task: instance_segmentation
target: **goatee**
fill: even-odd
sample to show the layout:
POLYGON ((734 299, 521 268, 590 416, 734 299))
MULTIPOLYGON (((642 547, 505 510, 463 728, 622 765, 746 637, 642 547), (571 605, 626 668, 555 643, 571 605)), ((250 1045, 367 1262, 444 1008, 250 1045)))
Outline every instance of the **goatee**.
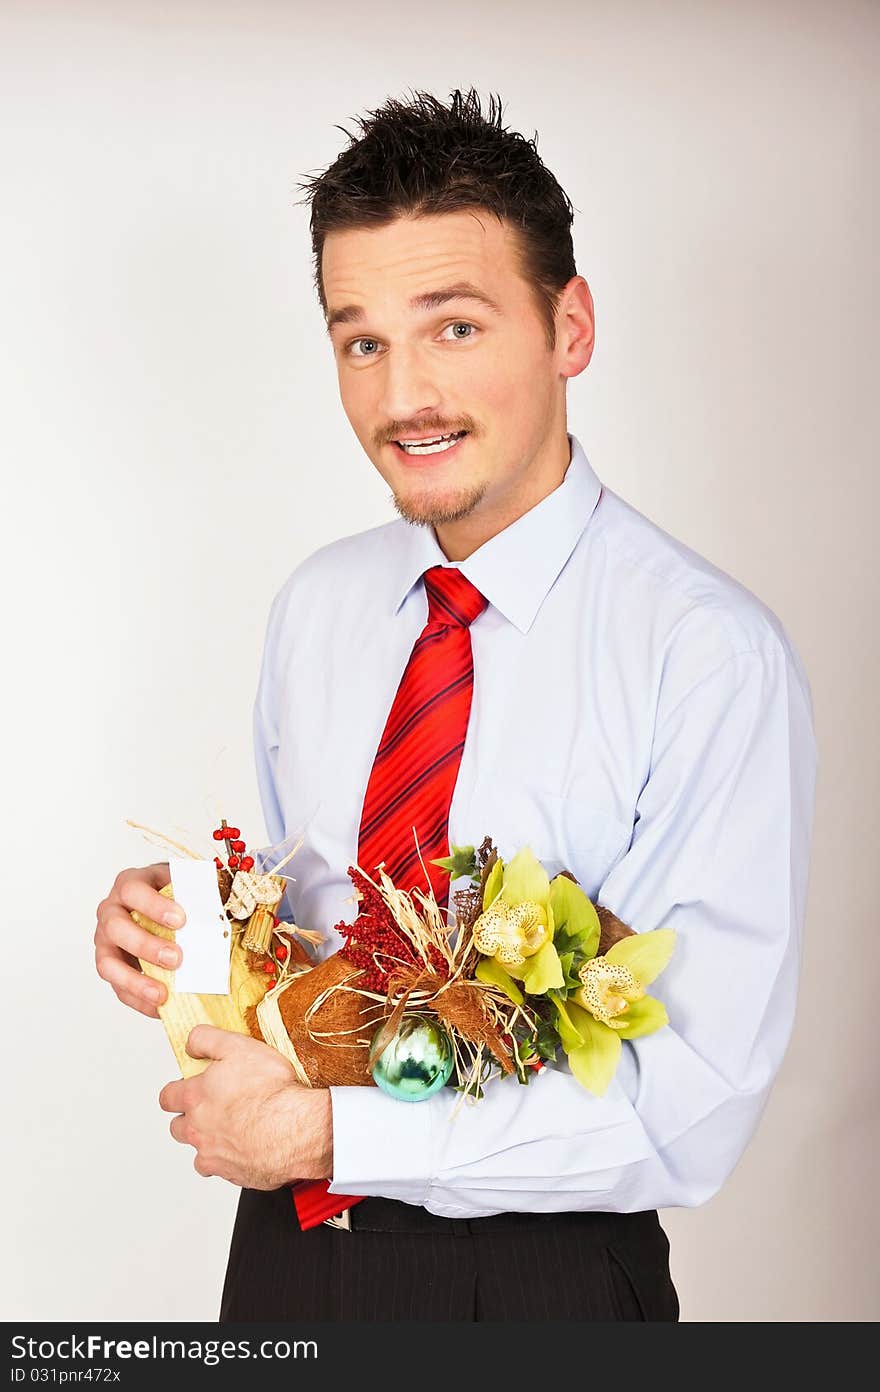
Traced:
POLYGON ((454 523, 468 516, 477 506, 485 495, 487 485, 481 484, 460 492, 455 496, 434 497, 430 495, 412 498, 392 492, 391 499, 398 514, 407 522, 416 525, 434 526, 454 523))

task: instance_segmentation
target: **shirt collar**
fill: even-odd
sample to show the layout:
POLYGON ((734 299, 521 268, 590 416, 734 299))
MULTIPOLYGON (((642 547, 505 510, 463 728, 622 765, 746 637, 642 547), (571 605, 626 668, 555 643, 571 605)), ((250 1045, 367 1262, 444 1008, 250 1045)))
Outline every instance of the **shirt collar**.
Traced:
POLYGON ((398 612, 415 584, 430 566, 456 566, 500 613, 524 633, 528 632, 539 609, 589 523, 603 489, 578 440, 569 433, 570 461, 561 484, 521 517, 483 544, 463 562, 448 562, 439 544, 433 527, 407 524, 406 543, 401 559, 400 587, 395 590, 394 614, 398 612))

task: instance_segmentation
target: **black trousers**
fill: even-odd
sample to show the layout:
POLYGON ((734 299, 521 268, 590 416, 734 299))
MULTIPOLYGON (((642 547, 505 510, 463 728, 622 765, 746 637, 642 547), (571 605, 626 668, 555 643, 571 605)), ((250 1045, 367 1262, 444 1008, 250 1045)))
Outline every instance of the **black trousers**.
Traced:
POLYGON ((471 1220, 441 1219, 423 1208, 379 1198, 369 1198, 351 1209, 352 1231, 340 1231, 323 1224, 304 1233, 299 1230, 289 1187, 273 1191, 241 1190, 221 1303, 220 1322, 287 1321, 678 1321, 680 1304, 669 1272, 669 1243, 655 1210, 634 1213, 586 1212, 541 1215, 509 1213, 471 1220))

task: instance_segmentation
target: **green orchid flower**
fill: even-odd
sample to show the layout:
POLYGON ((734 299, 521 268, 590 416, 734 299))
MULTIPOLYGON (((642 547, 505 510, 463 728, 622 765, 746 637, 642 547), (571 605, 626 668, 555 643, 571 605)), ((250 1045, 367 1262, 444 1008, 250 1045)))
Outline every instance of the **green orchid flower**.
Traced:
POLYGON ((676 934, 673 929, 659 929, 651 932, 630 935, 617 942, 604 955, 587 960, 578 971, 581 987, 566 1001, 554 997, 560 1038, 572 1071, 581 1083, 598 1097, 604 1094, 619 1062, 623 1039, 634 1039, 654 1032, 669 1022, 664 1004, 646 993, 646 988, 667 965, 673 951, 676 934))
POLYGON ((476 976, 485 982, 498 985, 503 976, 521 981, 524 992, 530 995, 541 995, 564 986, 563 968, 553 942, 555 922, 549 876, 529 847, 524 847, 506 864, 499 859, 491 869, 484 890, 483 911, 474 924, 474 944, 486 959, 478 964, 476 976))

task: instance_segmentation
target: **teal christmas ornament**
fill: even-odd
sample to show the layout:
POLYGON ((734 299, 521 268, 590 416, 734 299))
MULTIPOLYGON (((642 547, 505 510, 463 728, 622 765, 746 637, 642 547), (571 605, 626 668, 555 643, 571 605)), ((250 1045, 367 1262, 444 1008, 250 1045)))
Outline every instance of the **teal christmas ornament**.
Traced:
POLYGON ((401 1101, 417 1101, 426 1099, 443 1087, 451 1075, 454 1064, 453 1046, 448 1033, 434 1018, 424 1014, 412 1013, 403 1016, 396 1033, 379 1056, 372 1069, 373 1081, 388 1095, 401 1101))

